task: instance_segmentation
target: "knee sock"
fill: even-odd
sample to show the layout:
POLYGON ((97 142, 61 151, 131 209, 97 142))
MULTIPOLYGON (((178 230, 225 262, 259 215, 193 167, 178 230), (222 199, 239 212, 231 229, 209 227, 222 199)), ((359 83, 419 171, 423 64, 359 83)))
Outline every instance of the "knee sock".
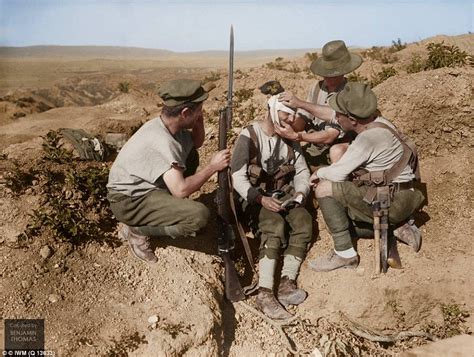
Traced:
POLYGON ((349 227, 349 220, 347 216, 346 211, 342 205, 337 200, 332 197, 317 198, 325 221, 329 231, 331 234, 334 241, 335 251, 344 251, 353 248, 349 227))
POLYGON ((276 266, 276 259, 271 259, 265 256, 259 260, 259 287, 267 288, 268 289, 273 289, 274 281, 274 277, 276 266))
POLYGON ((286 276, 290 279, 292 280, 296 280, 302 261, 302 259, 293 255, 286 255, 284 258, 282 270, 281 275, 282 277, 286 276))

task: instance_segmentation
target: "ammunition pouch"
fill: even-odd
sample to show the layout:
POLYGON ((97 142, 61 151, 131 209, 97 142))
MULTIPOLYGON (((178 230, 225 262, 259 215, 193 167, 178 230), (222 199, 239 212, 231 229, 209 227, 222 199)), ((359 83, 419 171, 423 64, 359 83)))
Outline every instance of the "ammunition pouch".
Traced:
POLYGON ((261 167, 256 164, 250 164, 248 167, 248 174, 249 180, 252 186, 258 187, 265 192, 269 192, 281 190, 284 191, 283 188, 289 185, 293 178, 295 173, 295 169, 294 165, 286 163, 288 164, 281 165, 277 171, 272 175, 270 175, 264 171, 261 167))

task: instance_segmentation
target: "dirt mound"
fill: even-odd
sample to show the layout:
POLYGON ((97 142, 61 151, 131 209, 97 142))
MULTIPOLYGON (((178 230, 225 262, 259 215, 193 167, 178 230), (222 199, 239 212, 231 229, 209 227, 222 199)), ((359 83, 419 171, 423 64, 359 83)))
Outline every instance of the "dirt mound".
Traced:
POLYGON ((379 107, 384 115, 392 120, 403 131, 415 140, 421 154, 425 156, 445 154, 459 147, 470 147, 474 145, 473 139, 472 114, 474 110, 473 90, 474 76, 474 68, 465 67, 456 69, 444 68, 412 74, 405 74, 389 78, 374 89, 379 99, 379 107))

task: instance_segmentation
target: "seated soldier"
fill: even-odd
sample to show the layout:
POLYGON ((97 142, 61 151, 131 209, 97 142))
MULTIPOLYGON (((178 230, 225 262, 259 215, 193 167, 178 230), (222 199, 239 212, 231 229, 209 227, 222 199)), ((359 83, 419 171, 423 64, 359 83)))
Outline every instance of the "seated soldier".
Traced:
POLYGON ((240 196, 240 202, 244 217, 248 220, 249 225, 260 238, 259 271, 259 290, 257 298, 257 306, 269 317, 275 319, 286 319, 292 316, 282 305, 298 305, 306 299, 307 294, 304 290, 297 288, 296 279, 302 262, 305 257, 312 235, 312 222, 310 214, 301 205, 309 192, 309 179, 310 175, 299 144, 286 141, 275 134, 275 126, 284 123, 291 125, 294 121, 294 110, 278 102, 277 97, 273 95, 268 102, 268 113, 266 119, 243 129, 236 142, 231 163, 231 168, 234 188, 240 196), (281 277, 277 295, 278 301, 273 292, 276 267, 282 246, 284 247, 281 277))
POLYGON ((390 226, 389 233, 398 225, 404 222, 417 210, 424 200, 423 194, 412 185, 418 175, 416 155, 410 148, 410 161, 404 159, 407 145, 412 144, 399 133, 391 122, 377 114, 377 97, 367 85, 359 83, 348 83, 342 91, 330 98, 329 104, 336 112, 336 119, 345 131, 353 131, 358 134, 339 161, 327 167, 320 168, 311 177, 312 184, 316 186, 316 196, 328 229, 334 241, 335 249, 325 256, 319 257, 309 263, 314 271, 328 271, 340 268, 354 268, 358 266, 359 258, 351 239, 351 229, 359 236, 367 236, 367 229, 373 222, 373 214, 369 195, 371 188, 377 185, 375 177, 384 177, 384 185, 389 185, 392 195, 388 216, 390 226), (364 174, 358 178, 354 173, 363 170, 364 174), (351 182, 351 175, 356 177, 351 182))
POLYGON ((302 128, 300 121, 306 121, 305 131, 297 131, 290 127, 285 125, 281 128, 277 128, 277 133, 281 136, 294 141, 306 142, 303 148, 307 162, 312 172, 322 165, 326 165, 339 159, 347 146, 347 142, 354 137, 346 134, 335 120, 335 111, 327 104, 330 96, 341 91, 347 82, 345 75, 357 69, 362 64, 362 59, 359 55, 349 52, 344 42, 336 39, 325 44, 322 49, 322 55, 311 63, 310 69, 315 74, 320 76, 324 79, 314 83, 309 90, 306 101, 301 100, 289 92, 282 93, 279 98, 284 104, 299 109, 295 127, 302 128))

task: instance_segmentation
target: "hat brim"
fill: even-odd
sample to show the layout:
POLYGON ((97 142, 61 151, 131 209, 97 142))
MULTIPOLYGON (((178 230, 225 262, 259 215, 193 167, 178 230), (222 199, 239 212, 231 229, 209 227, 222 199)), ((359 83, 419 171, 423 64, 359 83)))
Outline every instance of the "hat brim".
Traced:
POLYGON ((339 93, 338 93, 334 95, 333 95, 328 98, 328 103, 331 108, 337 112, 344 114, 346 114, 348 113, 346 109, 339 106, 336 98, 339 93))
POLYGON ((323 57, 318 58, 311 63, 310 70, 315 74, 324 77, 334 77, 346 74, 351 72, 358 68, 362 63, 362 57, 354 53, 350 53, 350 61, 336 68, 332 69, 328 68, 325 65, 326 62, 323 57))

